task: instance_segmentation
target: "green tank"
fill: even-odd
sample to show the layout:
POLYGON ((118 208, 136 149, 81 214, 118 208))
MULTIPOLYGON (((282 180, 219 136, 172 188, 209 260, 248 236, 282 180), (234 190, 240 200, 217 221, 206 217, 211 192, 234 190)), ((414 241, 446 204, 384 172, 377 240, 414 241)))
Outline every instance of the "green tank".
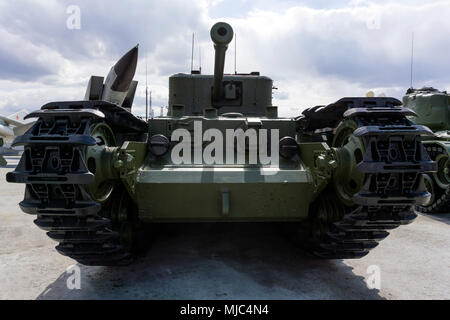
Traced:
POLYGON ((449 159, 450 151, 450 96, 444 91, 440 91, 431 87, 424 87, 420 89, 415 89, 411 88, 407 90, 406 94, 403 98, 403 104, 405 108, 408 108, 416 112, 417 116, 413 121, 417 124, 428 126, 434 132, 434 136, 423 136, 423 144, 432 160, 437 163, 437 172, 423 174, 427 189, 431 195, 430 199, 427 203, 417 206, 417 210, 424 213, 446 213, 450 212, 450 163, 449 159))
POLYGON ((86 265, 119 265, 129 263, 138 251, 145 249, 150 234, 159 223, 184 222, 265 222, 280 226, 302 246, 320 257, 331 259, 363 257, 394 229, 415 219, 414 206, 429 201, 430 195, 425 186, 421 173, 435 171, 436 164, 430 159, 421 142, 421 136, 432 133, 427 127, 413 124, 407 117, 415 113, 402 107, 399 99, 348 97, 331 104, 307 109, 299 117, 279 118, 277 107, 272 105, 273 81, 259 72, 224 74, 225 52, 233 37, 233 29, 222 21, 212 26, 211 35, 215 50, 214 75, 205 75, 195 70, 188 74, 178 73, 169 78, 168 115, 144 121, 130 113, 137 82, 132 81, 136 66, 138 46, 134 48, 117 62, 105 80, 101 77, 91 76, 84 101, 50 102, 28 116, 38 118, 32 129, 14 140, 14 145, 24 145, 24 153, 15 171, 6 174, 9 182, 26 184, 24 200, 19 204, 23 211, 37 216, 35 223, 57 242, 56 250, 86 265))

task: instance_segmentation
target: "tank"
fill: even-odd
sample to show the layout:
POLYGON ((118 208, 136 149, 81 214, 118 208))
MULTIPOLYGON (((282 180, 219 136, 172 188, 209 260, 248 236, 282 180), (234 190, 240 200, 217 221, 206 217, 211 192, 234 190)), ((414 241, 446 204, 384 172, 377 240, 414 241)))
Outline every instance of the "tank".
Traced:
POLYGON ((425 147, 431 159, 437 163, 437 171, 432 173, 425 173, 424 177, 427 189, 431 195, 430 199, 426 204, 417 206, 417 210, 424 213, 448 213, 450 210, 450 163, 449 159, 450 151, 450 97, 446 91, 440 91, 431 87, 424 87, 420 89, 415 89, 411 88, 407 90, 406 94, 403 98, 403 103, 404 107, 415 111, 418 116, 413 121, 417 124, 428 126, 434 132, 434 136, 425 136, 422 138, 424 147, 425 147))
POLYGON ((214 75, 203 75, 199 70, 172 75, 169 80, 168 115, 143 121, 130 112, 137 83, 132 81, 136 66, 138 47, 132 48, 111 70, 105 82, 103 77, 91 76, 84 101, 50 102, 28 116, 38 120, 25 134, 15 139, 14 145, 24 145, 24 152, 17 168, 7 174, 8 182, 26 184, 25 196, 19 207, 26 213, 36 215, 35 224, 46 231, 49 237, 57 241, 56 250, 86 265, 119 265, 131 263, 138 252, 147 248, 150 233, 161 223, 186 222, 265 222, 281 227, 297 244, 324 259, 362 258, 389 234, 389 230, 414 221, 414 206, 426 203, 431 198, 421 174, 435 170, 436 166, 423 147, 420 137, 433 133, 425 126, 413 124, 407 117, 415 115, 412 111, 401 107, 401 102, 393 98, 346 97, 328 105, 309 108, 297 117, 278 117, 278 108, 272 104, 273 80, 257 72, 223 74, 227 47, 233 38, 233 28, 221 21, 212 27, 210 34, 215 50, 214 75))

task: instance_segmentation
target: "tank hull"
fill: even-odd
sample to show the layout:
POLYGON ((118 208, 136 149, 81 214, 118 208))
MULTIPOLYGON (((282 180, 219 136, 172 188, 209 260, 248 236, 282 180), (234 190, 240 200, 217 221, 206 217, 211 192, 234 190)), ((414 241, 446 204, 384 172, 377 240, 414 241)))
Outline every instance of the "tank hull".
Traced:
POLYGON ((136 189, 136 199, 139 209, 139 216, 143 221, 154 222, 221 221, 271 221, 301 220, 307 217, 309 205, 315 197, 315 191, 311 174, 304 168, 271 172, 270 168, 263 174, 264 169, 239 167, 217 167, 211 168, 187 167, 185 168, 165 168, 161 170, 140 169, 137 176, 136 189))

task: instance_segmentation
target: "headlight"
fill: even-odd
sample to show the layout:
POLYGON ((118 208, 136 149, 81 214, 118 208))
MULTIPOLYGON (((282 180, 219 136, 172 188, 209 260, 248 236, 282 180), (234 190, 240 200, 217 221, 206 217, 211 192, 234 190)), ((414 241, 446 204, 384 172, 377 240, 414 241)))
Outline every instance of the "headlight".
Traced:
POLYGON ((298 145, 296 141, 293 137, 292 137, 287 136, 280 139, 279 146, 280 151, 279 151, 281 156, 286 159, 290 159, 294 157, 298 152, 298 145))
POLYGON ((152 153, 156 156, 161 156, 165 154, 169 149, 170 143, 168 138, 161 134, 157 134, 152 136, 149 141, 149 148, 152 153))

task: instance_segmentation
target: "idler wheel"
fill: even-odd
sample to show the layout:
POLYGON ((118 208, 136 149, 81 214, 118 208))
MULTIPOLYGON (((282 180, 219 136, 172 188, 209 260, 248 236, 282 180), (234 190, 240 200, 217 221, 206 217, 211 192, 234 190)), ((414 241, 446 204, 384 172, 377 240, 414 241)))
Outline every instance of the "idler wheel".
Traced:
POLYGON ((352 206, 354 204, 352 199, 353 195, 361 189, 364 181, 364 174, 359 171, 357 167, 358 163, 362 161, 365 151, 365 147, 363 139, 354 136, 353 132, 357 129, 357 124, 352 120, 344 120, 338 127, 332 143, 332 147, 336 148, 336 152, 339 160, 339 165, 333 178, 333 182, 336 193, 342 203, 348 206, 352 206))
POLYGON ((100 202, 104 202, 109 198, 113 191, 114 187, 114 182, 111 178, 111 174, 109 170, 109 164, 108 157, 110 149, 107 149, 116 146, 116 142, 115 137, 110 127, 104 123, 99 123, 92 126, 91 131, 91 136, 97 140, 97 144, 94 146, 90 146, 86 148, 86 160, 89 171, 94 174, 94 182, 88 185, 87 184, 87 189, 93 200, 100 202))
POLYGON ((439 187, 443 189, 447 189, 449 187, 450 183, 450 163, 448 154, 439 154, 436 158, 436 162, 438 167, 438 171, 434 173, 433 173, 436 183, 439 187))
POLYGON ((427 203, 423 205, 426 207, 430 206, 435 202, 436 198, 436 194, 435 183, 434 183, 432 178, 427 174, 423 174, 423 177, 426 190, 431 194, 431 196, 427 203))

